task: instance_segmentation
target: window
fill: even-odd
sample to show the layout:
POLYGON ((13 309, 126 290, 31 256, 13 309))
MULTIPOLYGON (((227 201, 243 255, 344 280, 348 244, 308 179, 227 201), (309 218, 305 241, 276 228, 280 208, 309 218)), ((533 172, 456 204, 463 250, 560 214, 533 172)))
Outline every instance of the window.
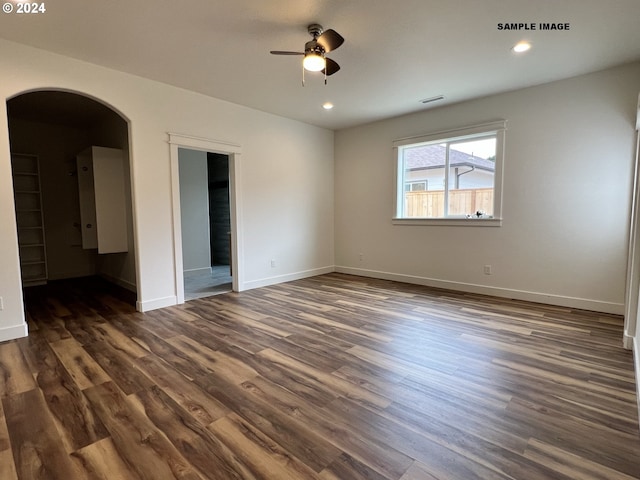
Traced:
POLYGON ((501 217, 501 196, 504 132, 506 128, 506 121, 500 121, 487 124, 395 141, 394 148, 397 173, 395 223, 421 223, 432 224, 441 222, 446 224, 459 223, 468 224, 499 225, 501 217), (469 222, 469 220, 483 220, 483 222, 469 222))
POLYGON ((421 181, 417 182, 406 182, 405 185, 405 192, 414 191, 423 191, 427 190, 427 181, 421 181))

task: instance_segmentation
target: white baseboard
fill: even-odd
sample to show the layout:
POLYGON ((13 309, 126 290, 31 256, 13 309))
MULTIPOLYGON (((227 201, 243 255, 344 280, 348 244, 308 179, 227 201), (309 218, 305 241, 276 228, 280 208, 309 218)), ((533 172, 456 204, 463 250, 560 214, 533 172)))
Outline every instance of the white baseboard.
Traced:
POLYGON ((26 323, 21 323, 23 324, 13 326, 0 328, 0 342, 11 340, 28 336, 28 327, 26 323))
POLYGON ((322 268, 313 269, 282 275, 244 282, 239 290, 240 291, 248 290, 261 287, 273 285, 290 281, 326 274, 336 271, 334 266, 320 267, 322 268))
POLYGON ((212 271, 211 267, 203 267, 205 268, 201 268, 185 270, 184 269, 183 274, 184 278, 203 275, 207 274, 210 275, 212 274, 212 271))
POLYGON ((94 268, 89 270, 87 270, 68 272, 50 272, 49 270, 47 277, 49 281, 68 279, 73 279, 83 277, 87 277, 96 275, 97 273, 94 268))
POLYGON ((402 282, 452 290, 488 295, 505 298, 528 301, 572 308, 622 315, 624 311, 624 304, 571 297, 550 294, 495 287, 416 276, 342 266, 336 266, 335 271, 341 273, 402 282))
POLYGON ((635 338, 630 336, 625 333, 623 336, 623 347, 627 350, 633 350, 633 345, 634 339, 635 338))
POLYGON ((170 296, 151 300, 145 301, 136 301, 136 309, 141 312, 145 312, 157 309, 175 305, 177 304, 177 298, 174 294, 174 296, 170 296))
POLYGON ((100 274, 100 276, 109 282, 113 283, 123 288, 132 292, 137 293, 137 286, 133 283, 123 279, 117 278, 107 274, 100 274))

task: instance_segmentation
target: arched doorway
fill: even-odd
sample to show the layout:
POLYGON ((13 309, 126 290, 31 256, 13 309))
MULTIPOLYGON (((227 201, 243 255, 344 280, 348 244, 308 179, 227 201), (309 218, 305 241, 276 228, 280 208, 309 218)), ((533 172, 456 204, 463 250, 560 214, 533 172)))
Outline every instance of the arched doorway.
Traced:
MULTIPOLYGON (((22 279, 24 287, 47 283, 58 280, 98 276, 127 289, 137 295, 136 264, 133 223, 129 150, 129 124, 118 112, 98 101, 81 94, 66 91, 40 90, 21 94, 6 101, 10 141, 22 279), (120 182, 122 239, 117 249, 102 249, 85 241, 83 230, 100 228, 97 223, 82 221, 81 206, 86 206, 78 183, 83 171, 79 172, 77 160, 79 153, 99 147, 119 155, 120 182)), ((93 171, 88 173, 93 178, 97 173, 93 171)))

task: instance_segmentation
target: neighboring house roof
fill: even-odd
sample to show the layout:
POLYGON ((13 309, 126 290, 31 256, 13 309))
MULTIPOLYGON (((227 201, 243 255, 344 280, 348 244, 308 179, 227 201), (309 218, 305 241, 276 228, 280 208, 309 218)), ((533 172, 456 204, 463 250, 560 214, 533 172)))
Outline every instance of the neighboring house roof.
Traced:
MULTIPOLYGON (((442 168, 445 156, 445 147, 437 144, 409 148, 404 150, 405 168, 409 170, 416 170, 438 168, 442 168)), ((450 166, 454 167, 465 166, 472 166, 482 170, 491 171, 495 171, 495 162, 479 157, 467 154, 456 150, 450 149, 450 166)))

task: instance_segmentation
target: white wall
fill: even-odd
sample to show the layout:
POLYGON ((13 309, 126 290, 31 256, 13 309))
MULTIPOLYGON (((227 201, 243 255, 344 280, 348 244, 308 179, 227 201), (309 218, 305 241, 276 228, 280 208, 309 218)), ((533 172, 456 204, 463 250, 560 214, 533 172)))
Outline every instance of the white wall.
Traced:
POLYGON ((336 229, 336 263, 338 270, 347 272, 617 313, 623 313, 629 220, 634 156, 635 107, 640 86, 640 64, 636 63, 606 71, 409 115, 337 132, 335 149, 336 229), (392 225, 394 181, 393 140, 496 120, 507 119, 503 201, 503 223, 501 227, 419 226, 392 225), (485 264, 493 265, 493 276, 483 275, 485 264))
POLYGON ((2 148, 0 164, 0 295, 3 303, 3 310, 0 310, 0 341, 25 336, 27 332, 27 327, 24 319, 17 237, 17 230, 14 207, 12 176, 9 148, 9 136, 7 120, 6 102, 0 102, 0 117, 5 128, 0 128, 0 144, 2 148))
POLYGON ((179 173, 183 264, 185 276, 204 273, 211 271, 208 180, 207 157, 207 152, 184 149, 179 149, 179 173))
MULTIPOLYGON (((7 99, 29 90, 55 88, 80 92, 101 100, 117 110, 130 121, 130 145, 139 304, 143 309, 176 303, 170 168, 170 150, 167 133, 172 132, 224 141, 242 146, 242 164, 239 190, 242 197, 244 245, 243 255, 245 288, 331 270, 334 262, 333 237, 333 132, 94 65, 2 40, 0 44, 0 70, 4 73, 0 86, 0 98, 7 99), (271 268, 270 259, 277 259, 277 267, 271 268)), ((0 341, 24 334, 25 329, 20 282, 5 103, 0 101, 0 120, 4 126, 0 131, 0 293, 4 301, 4 310, 0 311, 0 341)))

